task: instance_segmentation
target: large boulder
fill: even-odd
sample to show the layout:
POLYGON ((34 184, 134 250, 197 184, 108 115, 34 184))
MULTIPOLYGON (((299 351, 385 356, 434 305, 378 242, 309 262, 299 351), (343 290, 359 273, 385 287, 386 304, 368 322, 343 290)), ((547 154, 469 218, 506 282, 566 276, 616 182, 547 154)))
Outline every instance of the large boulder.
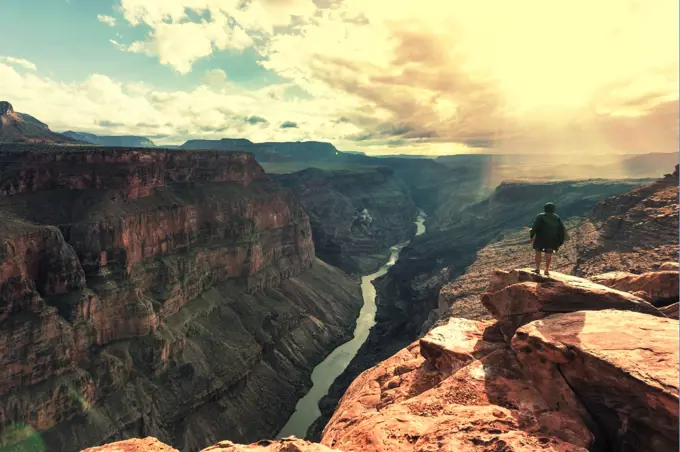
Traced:
POLYGON ((662 305, 678 301, 679 293, 679 274, 677 270, 671 270, 667 271, 663 271, 647 272, 640 275, 626 272, 611 272, 591 277, 590 279, 595 282, 615 289, 635 294, 656 305, 662 305))
POLYGON ((501 328, 507 340, 511 338, 517 328, 522 325, 542 318, 550 314, 592 310, 614 309, 638 312, 660 317, 665 317, 663 313, 643 299, 632 294, 607 287, 578 277, 553 272, 550 277, 536 274, 528 270, 515 270, 508 272, 496 271, 492 276, 488 290, 482 294, 481 301, 484 306, 493 316, 501 322, 501 328))
POLYGON ((418 342, 362 374, 349 388, 324 432, 322 443, 348 452, 429 451, 449 450, 462 452, 508 450, 587 451, 595 436, 581 417, 569 412, 552 409, 524 375, 515 355, 493 324, 451 317, 447 323, 434 329, 418 342))
POLYGON ((570 406, 577 402, 585 407, 600 428, 599 446, 609 450, 662 452, 678 451, 678 321, 617 309, 556 314, 520 327, 512 341, 512 346, 526 373, 553 408, 570 406))

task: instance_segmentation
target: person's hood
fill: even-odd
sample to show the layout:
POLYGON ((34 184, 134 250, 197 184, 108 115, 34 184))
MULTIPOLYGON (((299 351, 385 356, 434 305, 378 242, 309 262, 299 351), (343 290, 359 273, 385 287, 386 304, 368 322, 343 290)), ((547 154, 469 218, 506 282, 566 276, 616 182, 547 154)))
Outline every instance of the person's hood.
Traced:
POLYGON ((550 202, 544 205, 544 211, 547 213, 555 213, 556 209, 556 205, 554 203, 550 202))

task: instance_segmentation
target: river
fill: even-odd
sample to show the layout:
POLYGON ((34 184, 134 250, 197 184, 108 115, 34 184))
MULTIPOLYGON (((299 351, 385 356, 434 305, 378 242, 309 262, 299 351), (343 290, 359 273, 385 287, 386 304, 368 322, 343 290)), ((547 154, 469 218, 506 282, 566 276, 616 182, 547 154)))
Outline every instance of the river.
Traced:
MULTIPOLYGON (((309 392, 299 400, 296 406, 296 410, 279 433, 277 439, 293 435, 299 438, 305 438, 309 428, 321 414, 317 404, 325 396, 335 379, 344 371, 368 337, 370 330, 375 324, 376 306, 375 301, 376 291, 372 281, 387 273, 388 269, 396 262, 401 251, 409 242, 392 246, 389 260, 376 272, 362 277, 361 289, 364 302, 358 318, 353 337, 351 340, 339 346, 318 365, 314 369, 311 376, 313 385, 309 392)), ((421 211, 416 220, 416 236, 425 233, 425 214, 421 211)))

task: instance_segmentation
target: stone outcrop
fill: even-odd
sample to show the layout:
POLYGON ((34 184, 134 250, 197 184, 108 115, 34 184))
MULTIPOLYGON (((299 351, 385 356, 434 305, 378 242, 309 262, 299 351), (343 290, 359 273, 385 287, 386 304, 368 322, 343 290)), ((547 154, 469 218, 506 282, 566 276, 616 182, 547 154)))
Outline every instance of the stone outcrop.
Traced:
MULTIPOLYGON (((614 282, 612 270, 618 270, 617 275, 628 275, 621 281, 635 281, 635 285, 617 285, 620 290, 629 291, 661 307, 677 297, 673 292, 673 287, 677 288, 677 282, 678 263, 667 259, 677 259, 677 206, 678 174, 674 173, 656 182, 608 199, 598 204, 586 220, 573 219, 567 222, 569 239, 553 258, 552 269, 562 273, 586 275, 594 281, 606 285, 610 284, 600 279, 602 273, 609 272, 608 280, 614 282), (612 232, 617 230, 612 224, 620 225, 621 238, 612 232), (607 224, 614 228, 607 232, 603 231, 607 224), (643 277, 638 276, 646 272, 655 272, 643 277), (666 296, 670 289, 670 298, 656 298, 666 296), (676 275, 664 272, 675 271, 676 275)), ((439 319, 445 319, 451 316, 479 319, 490 319, 488 312, 479 302, 479 296, 486 288, 487 275, 497 268, 510 268, 519 265, 533 265, 533 252, 527 244, 527 228, 505 230, 490 243, 477 252, 476 258, 463 274, 444 285, 439 293, 438 304, 424 327, 425 332, 439 319)))
POLYGON ((503 333, 512 338, 516 328, 529 321, 537 320, 550 314, 592 310, 618 309, 644 313, 654 316, 665 317, 660 311, 643 299, 629 293, 617 290, 577 277, 552 272, 550 276, 539 275, 527 269, 509 271, 497 271, 492 275, 488 290, 481 295, 481 303, 499 322, 503 333))
POLYGON ((646 272, 639 275, 627 272, 611 272, 600 275, 596 275, 590 278, 591 280, 612 288, 635 294, 657 306, 661 306, 678 301, 679 295, 678 289, 679 285, 679 275, 678 270, 660 270, 662 271, 646 272))
POLYGON ((98 148, 55 148, 0 145, 0 369, 0 435, 20 424, 40 433, 47 450, 66 451, 133 436, 153 436, 181 450, 195 450, 226 438, 246 442, 275 434, 290 414, 300 393, 309 387, 311 370, 335 345, 347 340, 362 302, 358 284, 341 272, 315 259, 308 217, 290 192, 272 184, 250 154, 98 148))
MULTIPOLYGON (((536 314, 536 292, 556 300, 545 300, 544 306, 558 306, 560 310, 543 312, 544 318, 529 321, 509 336, 503 332, 503 322, 471 320, 452 317, 441 323, 421 339, 364 373, 351 385, 324 431, 321 443, 345 451, 383 451, 458 450, 463 451, 528 450, 578 451, 595 450, 641 450, 669 451, 678 449, 678 323, 653 311, 647 313, 635 312, 639 305, 654 307, 632 295, 567 275, 553 274, 551 278, 539 277, 522 271, 496 272, 488 288, 488 298, 505 301, 513 306, 512 312, 519 316, 536 314), (565 293, 571 293, 572 307, 565 310, 565 293), (528 285, 535 286, 532 290, 507 290, 528 285)), ((495 303, 487 302, 497 316, 500 311, 495 303)))
POLYGON ((544 320, 531 323, 519 329, 512 341, 512 346, 528 375, 551 406, 561 406, 563 410, 576 410, 584 408, 597 425, 602 446, 612 450, 663 451, 678 450, 678 322, 633 312, 602 310, 553 315, 544 320))
MULTIPOLYGON (((480 297, 489 285, 489 276, 498 268, 512 268, 518 265, 530 265, 534 259, 534 252, 528 244, 526 228, 517 228, 503 233, 494 241, 477 252, 475 261, 467 269, 465 273, 452 281, 442 286, 438 298, 437 308, 431 312, 427 322, 422 327, 423 334, 433 327, 438 320, 444 321, 450 317, 467 318, 473 320, 487 320, 493 318, 489 312, 480 302, 480 297)), ((553 257, 551 266, 553 271, 568 274, 573 270, 577 254, 574 241, 567 241, 563 247, 553 257)), ((567 221, 568 231, 574 227, 575 221, 567 221)))
POLYGON ((660 311, 665 315, 670 318, 676 319, 677 321, 679 314, 679 302, 678 304, 677 302, 670 305, 660 308, 660 311))

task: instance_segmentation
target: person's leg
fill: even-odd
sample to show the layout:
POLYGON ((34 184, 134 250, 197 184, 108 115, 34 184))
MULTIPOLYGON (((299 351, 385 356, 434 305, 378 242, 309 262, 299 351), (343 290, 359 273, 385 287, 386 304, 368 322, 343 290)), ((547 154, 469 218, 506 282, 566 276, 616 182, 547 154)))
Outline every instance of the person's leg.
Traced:
POLYGON ((541 257, 541 251, 537 249, 536 251, 535 249, 535 266, 536 264, 535 271, 536 273, 540 273, 541 257))
POLYGON ((552 252, 546 252, 546 265, 545 274, 548 275, 550 274, 550 268, 552 257, 552 252))

